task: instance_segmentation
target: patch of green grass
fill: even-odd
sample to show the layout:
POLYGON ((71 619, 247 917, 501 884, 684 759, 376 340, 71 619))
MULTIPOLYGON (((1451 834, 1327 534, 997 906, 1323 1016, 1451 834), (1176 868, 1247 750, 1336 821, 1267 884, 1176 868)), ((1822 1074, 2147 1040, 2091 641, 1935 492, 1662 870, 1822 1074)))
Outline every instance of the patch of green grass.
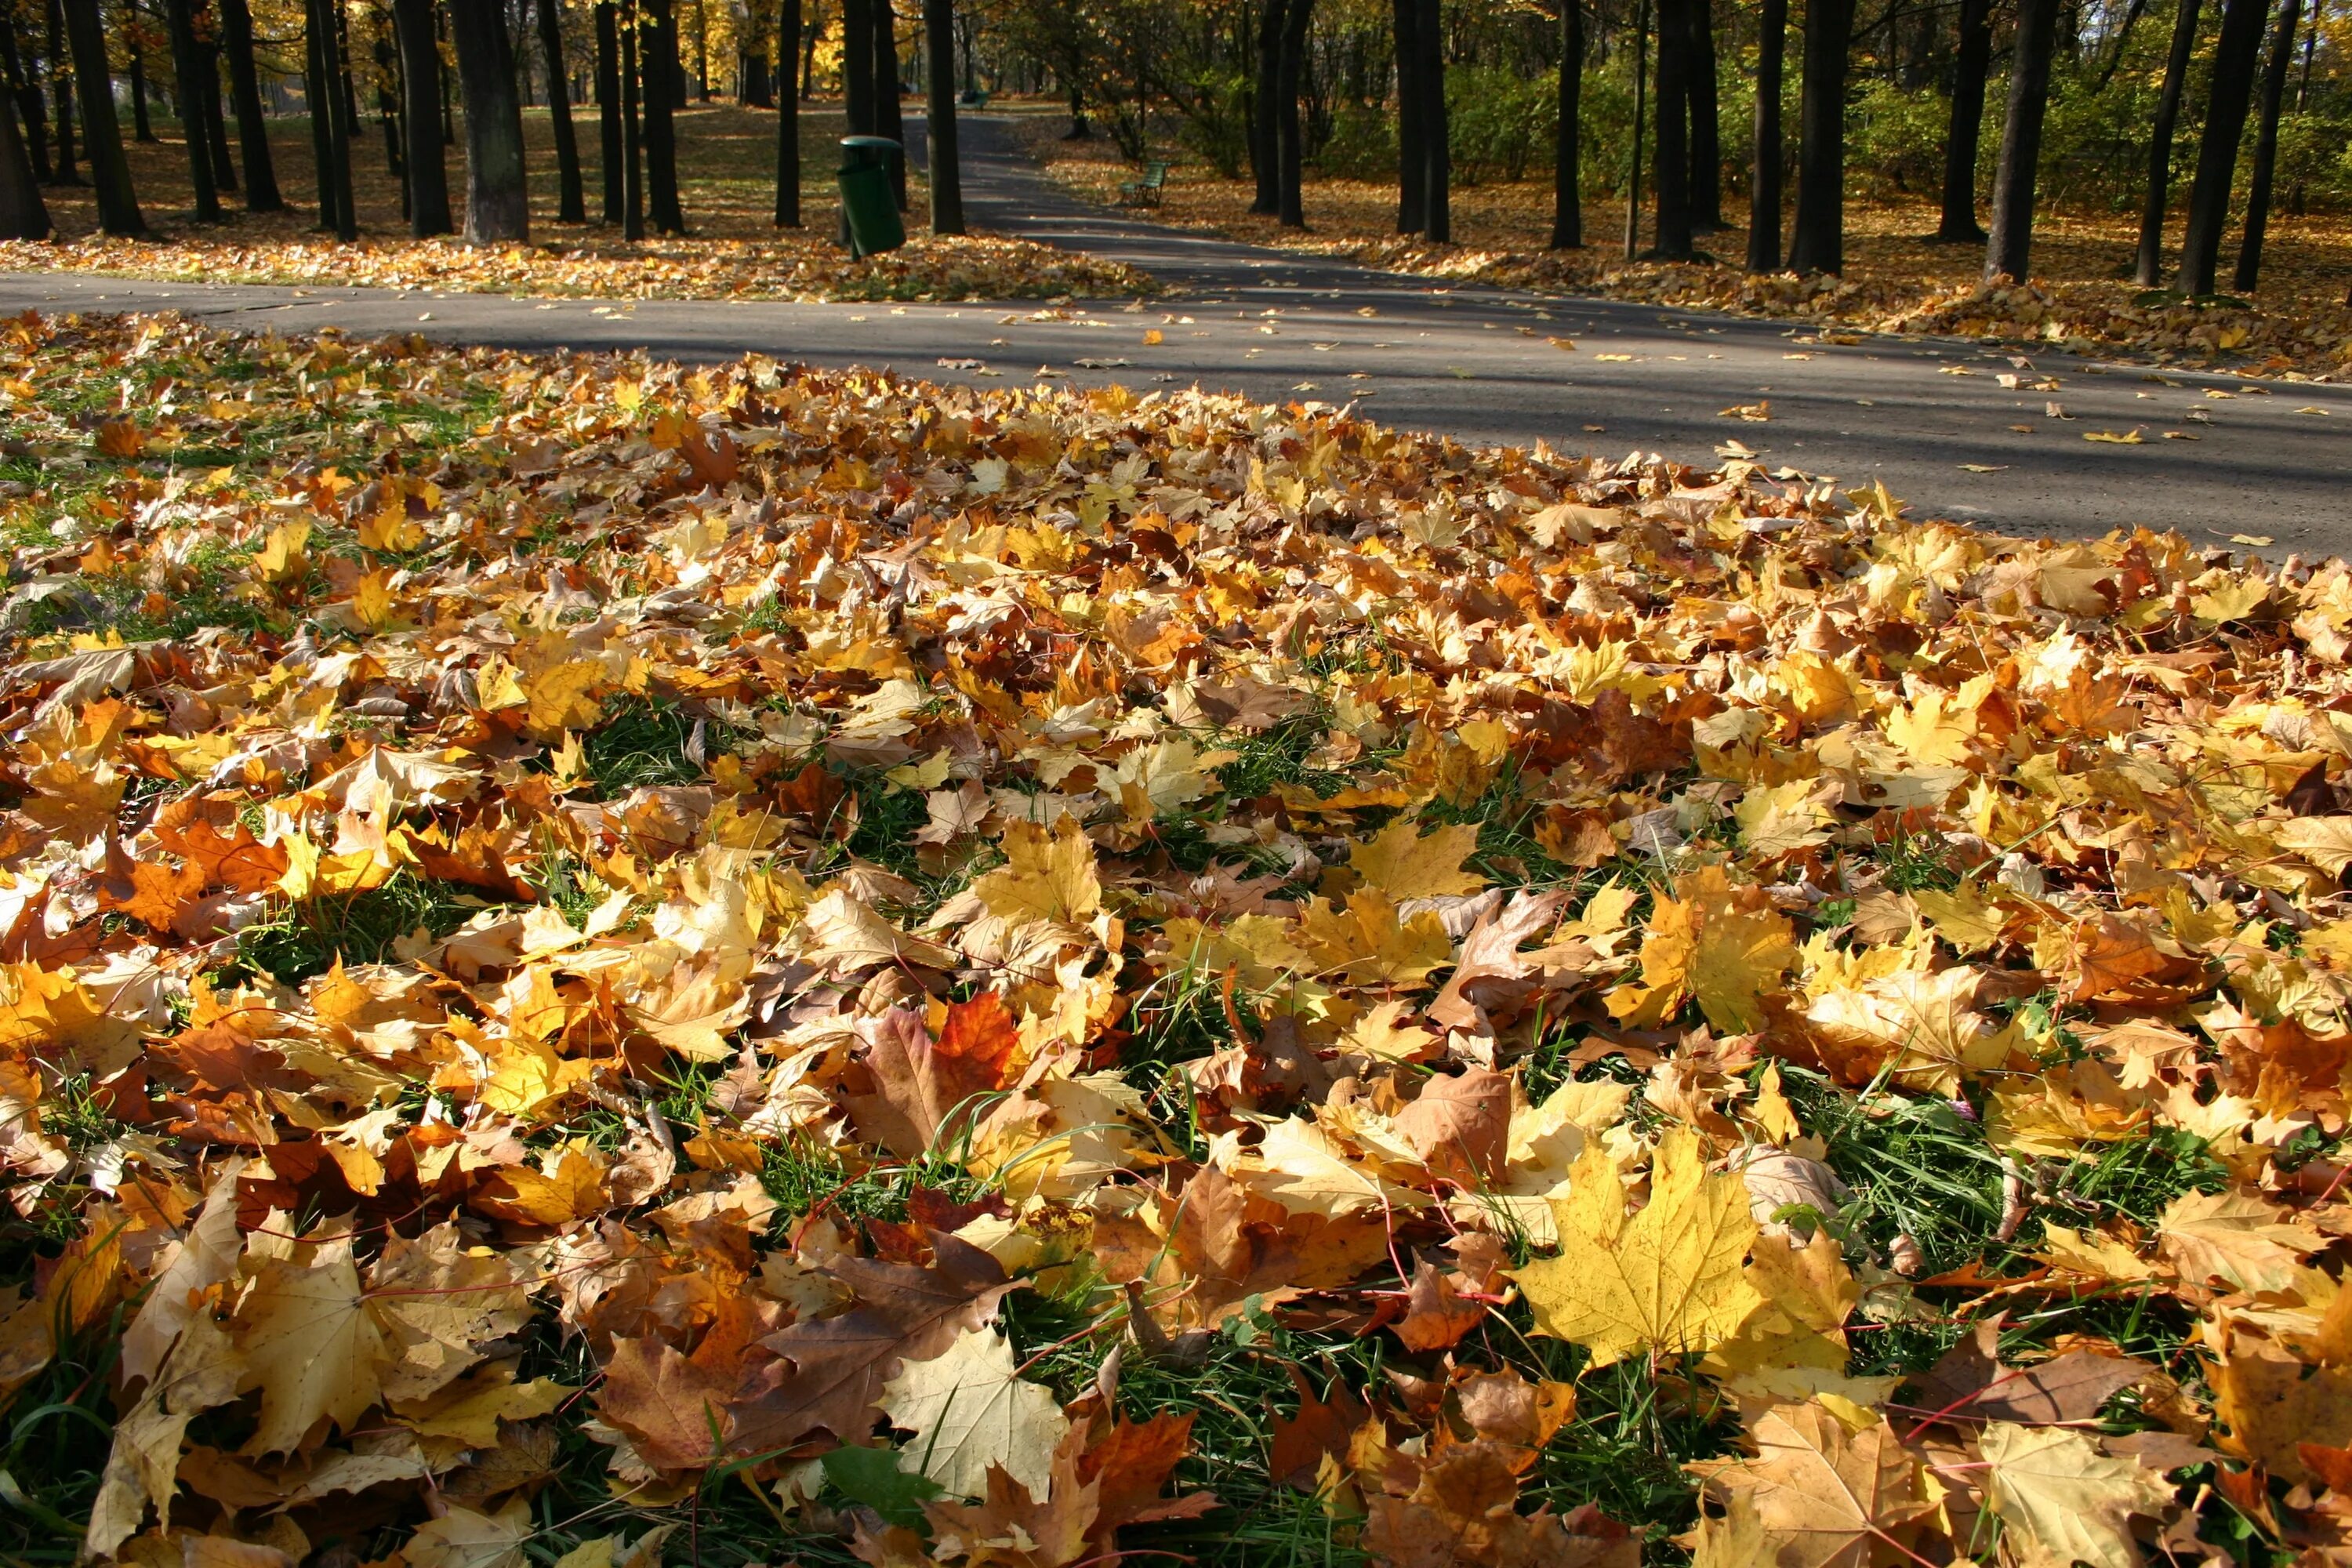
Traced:
MULTIPOLYGON (((1732 1409, 1704 1384, 1675 1374, 1663 1379, 1646 1361, 1627 1360, 1585 1374, 1579 1382, 1576 1415, 1545 1448, 1522 1498, 1528 1502, 1548 1502, 1563 1514, 1587 1503, 1597 1504, 1607 1516, 1643 1534, 1651 1552, 1663 1549, 1668 1536, 1692 1527, 1697 1517, 1697 1493, 1684 1464, 1731 1452, 1737 1427, 1732 1409)), ((1546 1363, 1542 1374, 1565 1381, 1582 1354, 1555 1342, 1538 1341, 1546 1363)))
POLYGON ((6 1447, 1 1455, 0 1560, 27 1563, 75 1562, 112 1442, 112 1376, 130 1309, 119 1303, 109 1319, 78 1332, 61 1322, 54 1356, 13 1398, 5 1411, 6 1447))
POLYGON ((393 958, 395 943, 421 929, 437 939, 456 931, 488 904, 478 893, 402 869, 375 889, 281 905, 268 918, 237 933, 238 963, 289 984, 328 971, 339 956, 348 964, 383 963, 393 958))
POLYGON ((1801 1123, 1826 1143, 1826 1163, 1855 1193, 1843 1220, 1851 1239, 1884 1260, 1898 1232, 1909 1236, 1924 1254, 1929 1274, 1956 1268, 1984 1252, 2001 1220, 2004 1166, 1979 1121, 1941 1099, 1855 1094, 1832 1087, 1822 1076, 1783 1065, 1783 1083, 1801 1123))
POLYGON ((1420 817, 1425 825, 1475 825, 1478 834, 1475 848, 1466 862, 1492 884, 1507 888, 1554 888, 1578 880, 1577 870, 1554 859, 1533 835, 1533 822, 1540 807, 1526 792, 1519 762, 1516 757, 1507 760, 1500 773, 1477 796, 1466 801, 1434 800, 1423 808, 1420 817))
POLYGON ((703 753, 706 758, 726 751, 737 736, 731 726, 701 717, 672 699, 631 697, 606 701, 601 721, 581 736, 583 773, 593 782, 592 798, 611 801, 640 787, 680 786, 697 783, 706 777, 707 766, 688 755, 698 722, 703 727, 703 753))

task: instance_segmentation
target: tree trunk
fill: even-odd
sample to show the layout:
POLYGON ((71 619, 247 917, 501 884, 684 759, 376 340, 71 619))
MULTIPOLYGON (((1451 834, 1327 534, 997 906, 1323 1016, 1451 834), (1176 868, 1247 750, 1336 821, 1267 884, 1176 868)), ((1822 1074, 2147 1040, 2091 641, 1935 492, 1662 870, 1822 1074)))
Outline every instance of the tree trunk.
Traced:
POLYGON ((194 29, 191 0, 164 0, 167 26, 173 56, 184 141, 189 163, 194 199, 194 221, 207 224, 218 222, 221 215, 207 139, 200 52, 194 29))
POLYGON ((407 173, 404 121, 399 99, 401 74, 387 7, 379 6, 374 9, 375 26, 372 30, 372 48, 376 87, 376 105, 383 138, 387 170, 398 186, 401 219, 405 224, 411 210, 411 195, 407 173))
POLYGON ((2177 124, 2194 50, 2201 0, 2179 0, 2162 89, 2151 131, 2147 174, 2135 266, 2135 280, 2141 288, 2155 288, 2162 282, 2163 232, 2168 199, 2170 166, 2177 124))
POLYGON ((53 228, 26 139, 20 132, 15 107, 0 102, 0 239, 42 240, 48 237, 53 228))
MULTIPOLYGON (((67 42, 71 25, 60 0, 49 0, 48 55, 55 120, 54 184, 68 187, 83 184, 76 169, 74 111, 82 59, 79 47, 67 42)), ((184 122, 187 113, 184 103, 182 110, 184 122)))
POLYGON ((673 0, 640 0, 640 82, 647 216, 656 234, 683 235, 685 226, 677 187, 674 110, 680 69, 677 49, 677 36, 673 0))
POLYGON ((2300 8, 2298 0, 2282 0, 2263 79, 2260 116, 2248 196, 2244 235, 2233 276, 2233 289, 2249 295, 2257 289, 2276 163, 2279 121, 2284 101, 2286 79, 2294 51, 2300 8))
MULTIPOLYGON (((1949 110, 1940 220, 1936 238, 1944 243, 1985 243, 1987 236, 1976 218, 1976 177, 1991 47, 1991 0, 1960 0, 1954 84, 1949 110)), ((2198 0, 2182 0, 2192 7, 2198 0)))
POLYGON ((845 128, 850 135, 876 135, 875 92, 871 40, 873 26, 871 8, 877 0, 842 0, 843 39, 842 68, 845 128))
MULTIPOLYGON (((603 198, 603 222, 620 225, 626 218, 624 183, 625 151, 622 115, 617 9, 614 0, 599 0, 594 8, 596 97, 599 109, 600 167, 603 198)), ((786 0, 788 6, 797 0, 786 0)))
POLYGON ((1778 271, 1780 264, 1783 135, 1781 104, 1788 0, 1762 0, 1752 129, 1749 233, 1745 268, 1754 274, 1778 271))
POLYGON ((0 16, 0 64, 22 117, 23 144, 37 182, 46 183, 51 178, 47 131, 47 106, 37 74, 26 67, 26 51, 18 46, 13 13, 0 16))
POLYGON ((1255 43, 1255 71, 1253 87, 1250 148, 1255 179, 1255 195, 1250 213, 1273 216, 1280 212, 1281 193, 1279 82, 1286 0, 1264 0, 1255 43))
POLYGON ((286 205, 275 175, 254 51, 254 28, 247 0, 221 0, 220 17, 245 174, 244 204, 250 213, 283 212, 286 205))
MULTIPOLYGON (((1555 249, 1578 248, 1583 245, 1581 227, 1580 165, 1580 88, 1585 49, 1581 0, 1559 0, 1561 15, 1561 58, 1558 90, 1558 117, 1555 149, 1555 218, 1549 247, 1555 249)), ((1767 0, 1767 4, 1785 4, 1785 0, 1767 0)))
POLYGON ((1634 98, 1633 127, 1627 179, 1623 256, 1629 262, 1636 258, 1639 248, 1643 147, 1647 103, 1647 73, 1646 52, 1650 22, 1649 0, 1637 0, 1633 71, 1634 98))
POLYGON ((1722 214, 1722 160, 1717 68, 1713 28, 1712 0, 1685 0, 1690 46, 1684 73, 1689 113, 1689 172, 1687 201, 1694 232, 1711 233, 1725 227, 1722 214))
POLYGON ((527 240, 530 233, 520 106, 511 48, 499 0, 449 0, 448 10, 466 112, 467 182, 464 238, 473 245, 527 240))
POLYGON ((643 238, 645 230, 643 140, 639 99, 639 42, 643 29, 637 0, 629 0, 627 12, 621 20, 621 98, 625 147, 624 172, 624 238, 633 241, 643 238))
POLYGON ((957 68, 955 54, 954 0, 925 0, 925 21, 929 77, 928 125, 931 226, 934 235, 961 235, 966 232, 962 206, 956 115, 957 68))
POLYGON ((1427 236, 1433 242, 1450 243, 1450 163, 1449 115, 1445 97, 1445 69, 1442 0, 1418 0, 1422 61, 1417 73, 1422 89, 1422 128, 1426 163, 1424 192, 1427 236))
POLYGON ((133 114, 133 140, 140 142, 152 143, 157 141, 151 122, 148 86, 143 52, 133 29, 125 29, 133 114))
POLYGON ((1848 61, 1853 17, 1853 0, 1809 0, 1804 29, 1799 186, 1788 267, 1797 272, 1842 272, 1843 267, 1843 132, 1848 61))
POLYGON ((205 129, 216 192, 226 194, 237 191, 236 172, 229 144, 220 84, 221 49, 217 40, 208 40, 199 35, 197 41, 198 71, 203 89, 205 129))
POLYGON ((1286 16, 1277 81, 1280 186, 1278 221, 1284 227, 1305 228, 1303 207, 1303 129, 1298 110, 1315 0, 1291 0, 1286 16))
POLYGON ((331 228, 341 241, 355 239, 357 232, 351 169, 348 128, 338 100, 344 74, 341 55, 341 37, 336 22, 337 0, 308 0, 306 14, 310 78, 306 91, 311 110, 314 146, 320 153, 319 180, 321 227, 331 228))
POLYGON ((440 133, 438 105, 438 56, 432 18, 434 0, 393 0, 394 30, 402 62, 406 173, 409 191, 408 219, 412 237, 421 238, 450 233, 452 226, 444 146, 440 133))
POLYGON ((562 33, 560 0, 537 0, 536 16, 541 46, 547 66, 551 129, 559 170, 559 222, 579 224, 586 223, 583 174, 570 100, 562 33))
POLYGON ((2060 0, 2020 0, 2009 100, 1996 179, 1985 272, 1988 281, 2004 277, 2021 282, 2029 277, 2032 217, 2060 0))
POLYGON ((801 42, 802 0, 780 0, 778 45, 779 81, 777 171, 774 224, 782 228, 802 226, 798 59, 801 42))
POLYGON ((148 232, 135 198, 109 81, 106 47, 98 0, 63 0, 64 23, 74 60, 74 78, 79 93, 82 121, 101 231, 111 237, 143 237, 148 232))
POLYGON ((2225 226, 2237 153, 2248 111, 2263 19, 2263 0, 2227 0, 2213 60, 2205 123, 2190 198, 2179 283, 2179 292, 2200 297, 2213 293, 2219 252, 2225 226))
MULTIPOLYGON (((903 145, 905 142, 896 34, 896 14, 893 0, 871 0, 874 25, 875 133, 903 145)), ((902 213, 908 209, 906 159, 902 152, 888 161, 896 203, 902 213)))
POLYGON ((1690 260, 1693 256, 1693 223, 1690 204, 1690 150, 1688 138, 1690 87, 1688 72, 1691 25, 1687 13, 1693 0, 1658 0, 1656 77, 1656 135, 1654 156, 1655 208, 1653 255, 1663 260, 1690 260))
MULTIPOLYGON (((1428 160, 1423 120, 1423 88, 1419 78, 1423 68, 1419 45, 1419 0, 1393 0, 1392 16, 1398 100, 1399 197, 1397 232, 1402 235, 1423 234, 1427 225, 1426 188, 1428 160)), ((1261 176, 1261 202, 1265 194, 1261 176)), ((1278 0, 1267 0, 1270 5, 1278 5, 1278 0)), ((1262 206, 1252 210, 1272 210, 1262 206)))

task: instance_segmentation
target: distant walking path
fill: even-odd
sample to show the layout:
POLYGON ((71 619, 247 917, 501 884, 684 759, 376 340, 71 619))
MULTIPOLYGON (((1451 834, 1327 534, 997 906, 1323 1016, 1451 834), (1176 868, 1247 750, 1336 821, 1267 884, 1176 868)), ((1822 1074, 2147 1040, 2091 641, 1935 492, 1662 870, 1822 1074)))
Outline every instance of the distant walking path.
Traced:
POLYGON ((1708 467, 1718 446, 1738 441, 1763 462, 1886 489, 1921 510, 2011 531, 2082 535, 2144 523, 2223 547, 2237 534, 2273 540, 2268 552, 2352 553, 2352 390, 2113 366, 2052 353, 2014 364, 2014 351, 1947 341, 1874 339, 1845 347, 1809 342, 1803 328, 1628 303, 1459 289, 1179 230, 1091 207, 1054 184, 1023 154, 1011 122, 979 114, 961 121, 967 211, 974 225, 1129 261, 1178 290, 1146 306, 922 305, 519 300, 488 295, 146 282, 75 275, 0 274, 0 310, 174 310, 231 326, 417 331, 438 339, 535 349, 645 349, 662 356, 709 360, 751 351, 826 365, 883 363, 912 375, 1016 385, 1045 371, 1075 384, 1205 385, 1269 400, 1355 401, 1381 422, 1455 436, 1618 456, 1636 448, 1708 467))

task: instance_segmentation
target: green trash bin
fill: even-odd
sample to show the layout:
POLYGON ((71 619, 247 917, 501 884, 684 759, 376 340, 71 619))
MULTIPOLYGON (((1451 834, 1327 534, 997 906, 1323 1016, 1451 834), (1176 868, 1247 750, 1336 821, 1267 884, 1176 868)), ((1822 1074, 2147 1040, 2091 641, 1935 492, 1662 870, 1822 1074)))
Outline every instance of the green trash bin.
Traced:
POLYGON ((858 135, 841 139, 845 160, 837 175, 847 242, 853 256, 861 258, 898 248, 907 239, 892 179, 893 161, 904 152, 898 142, 878 136, 858 135))

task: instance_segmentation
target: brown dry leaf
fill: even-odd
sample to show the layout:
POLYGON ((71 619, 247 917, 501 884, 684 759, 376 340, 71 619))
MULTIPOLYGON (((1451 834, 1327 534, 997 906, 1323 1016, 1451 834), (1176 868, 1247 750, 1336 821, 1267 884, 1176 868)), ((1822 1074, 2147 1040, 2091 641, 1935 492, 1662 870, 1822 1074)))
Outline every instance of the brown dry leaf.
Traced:
POLYGON ((1714 1501, 1724 1502, 1745 1494, 1772 1563, 1790 1568, 1861 1568, 1905 1557, 1903 1543, 1930 1510, 1916 1461, 1883 1420, 1854 1430, 1821 1405, 1775 1405, 1749 1425, 1759 1452, 1754 1458, 1702 1461, 1688 1466, 1714 1501))

